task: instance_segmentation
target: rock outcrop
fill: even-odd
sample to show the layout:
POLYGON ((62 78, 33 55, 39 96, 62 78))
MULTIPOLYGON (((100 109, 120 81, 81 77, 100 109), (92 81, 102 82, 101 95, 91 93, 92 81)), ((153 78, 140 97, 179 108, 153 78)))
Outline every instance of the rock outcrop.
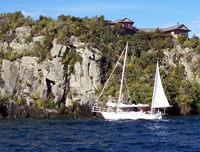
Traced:
POLYGON ((98 63, 101 58, 100 53, 100 51, 94 48, 88 48, 90 47, 86 45, 88 44, 80 43, 79 42, 76 38, 72 37, 71 40, 71 44, 77 47, 76 52, 81 56, 83 60, 82 63, 77 62, 74 66, 74 73, 68 73, 69 87, 70 97, 69 95, 67 96, 65 105, 68 106, 72 105, 71 101, 78 101, 81 105, 86 104, 87 104, 90 98, 93 98, 90 96, 93 96, 95 92, 95 88, 96 90, 100 84, 101 78, 101 74, 100 67, 98 63))
POLYGON ((163 51, 165 56, 165 62, 169 65, 173 67, 176 67, 177 65, 181 65, 183 66, 185 70, 186 78, 187 80, 192 81, 194 80, 200 83, 200 79, 198 74, 195 73, 193 69, 197 66, 200 58, 200 55, 191 50, 192 49, 186 48, 182 48, 179 46, 177 46, 176 49, 171 50, 167 49, 163 51))
POLYGON ((24 50, 22 49, 26 49, 30 46, 26 43, 25 44, 25 40, 30 34, 31 28, 28 26, 24 26, 16 28, 15 33, 15 39, 12 39, 14 40, 10 43, 10 47, 12 47, 13 48, 15 52, 20 52, 24 50))
POLYGON ((20 65, 17 61, 11 62, 7 60, 3 60, 2 65, 2 70, 1 75, 4 82, 4 86, 5 87, 1 88, 1 93, 5 95, 14 94, 15 90, 16 92, 16 88, 19 72, 20 65))
POLYGON ((6 51, 10 50, 8 49, 9 47, 13 49, 14 52, 22 53, 24 49, 25 50, 29 51, 34 47, 35 43, 36 42, 40 42, 42 43, 44 39, 44 36, 37 36, 33 37, 31 42, 26 42, 26 39, 30 36, 31 28, 28 26, 21 26, 23 27, 19 27, 15 29, 15 38, 11 41, 12 42, 8 44, 7 42, 1 43, 0 44, 0 49, 4 50, 2 51, 6 51))
MULTIPOLYGON (((81 108, 90 109, 88 107, 89 103, 91 105, 95 100, 95 89, 97 89, 100 84, 101 78, 101 72, 100 68, 99 63, 101 59, 100 51, 96 49, 91 47, 87 43, 82 43, 75 37, 71 37, 70 42, 70 46, 65 46, 57 43, 56 39, 52 41, 53 46, 50 51, 50 58, 45 60, 41 62, 39 57, 23 56, 22 58, 15 61, 11 61, 4 59, 2 63, 2 72, 1 74, 3 82, 0 88, 1 96, 22 96, 25 101, 25 113, 21 112, 21 106, 17 104, 12 100, 7 108, 8 117, 37 117, 32 112, 34 110, 33 105, 40 101, 53 100, 55 105, 61 102, 65 102, 65 106, 68 108, 73 107, 74 102, 81 106, 79 110, 79 114, 83 112, 81 108), (76 54, 82 58, 82 62, 77 62, 73 65, 69 65, 65 63, 65 57, 67 53, 71 50, 72 47, 76 54), (69 71, 70 67, 74 69, 74 72, 69 71)), ((38 36, 33 38, 31 42, 27 43, 25 39, 30 33, 30 27, 21 27, 16 29, 16 37, 9 45, 16 52, 22 52, 23 49, 30 49, 34 47, 34 42, 39 40, 41 43, 44 37, 38 36)), ((40 108, 40 112, 44 114, 44 116, 38 115, 38 117, 48 117, 48 112, 40 108)), ((7 43, 2 43, 0 46, 4 52, 7 48, 7 43)))
POLYGON ((59 44, 56 43, 56 39, 54 39, 53 43, 53 47, 50 52, 52 57, 59 57, 57 56, 62 57, 63 57, 63 56, 67 49, 67 47, 63 45, 59 44))
POLYGON ((37 109, 33 106, 27 105, 23 106, 23 107, 19 105, 14 102, 10 102, 2 109, 1 109, 0 113, 0 117, 17 118, 56 118, 61 117, 60 112, 56 111, 58 110, 46 109, 38 107, 37 109))

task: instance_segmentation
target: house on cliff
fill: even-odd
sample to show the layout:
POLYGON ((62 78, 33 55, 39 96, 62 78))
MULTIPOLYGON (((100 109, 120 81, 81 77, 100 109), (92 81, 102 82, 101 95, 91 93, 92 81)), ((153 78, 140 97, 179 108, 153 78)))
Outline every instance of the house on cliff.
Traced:
POLYGON ((127 34, 134 35, 137 31, 136 27, 133 26, 134 22, 131 20, 127 18, 123 18, 125 19, 120 19, 113 21, 109 23, 111 27, 113 27, 117 24, 121 24, 121 27, 124 28, 127 34))
POLYGON ((138 31, 151 32, 153 32, 157 29, 158 29, 164 32, 165 33, 170 33, 173 37, 177 38, 179 34, 180 35, 184 35, 188 36, 188 32, 192 31, 188 29, 184 24, 180 24, 178 23, 177 25, 165 28, 142 28, 138 28, 138 31))
POLYGON ((123 18, 125 19, 120 19, 113 21, 112 21, 109 23, 111 27, 115 26, 117 24, 121 24, 121 27, 124 28, 127 34, 133 35, 138 32, 142 31, 147 32, 153 32, 157 29, 158 29, 164 32, 165 33, 170 33, 173 37, 177 38, 179 34, 180 35, 184 35, 188 36, 188 32, 192 31, 188 29, 184 24, 180 24, 178 23, 177 25, 165 28, 137 28, 133 26, 134 22, 131 20, 127 18, 123 18))

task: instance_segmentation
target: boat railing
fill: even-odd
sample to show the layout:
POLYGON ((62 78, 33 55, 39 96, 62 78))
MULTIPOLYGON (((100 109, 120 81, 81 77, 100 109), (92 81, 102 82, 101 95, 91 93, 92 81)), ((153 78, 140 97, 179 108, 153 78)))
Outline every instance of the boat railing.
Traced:
POLYGON ((107 111, 107 108, 103 108, 95 106, 94 105, 91 109, 92 112, 98 112, 107 111))

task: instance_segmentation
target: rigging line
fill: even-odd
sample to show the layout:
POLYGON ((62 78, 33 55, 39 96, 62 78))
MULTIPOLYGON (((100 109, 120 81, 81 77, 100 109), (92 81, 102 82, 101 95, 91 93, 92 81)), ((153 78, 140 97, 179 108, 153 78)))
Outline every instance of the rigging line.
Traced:
POLYGON ((98 99, 96 101, 97 104, 104 91, 108 83, 111 78, 111 77, 115 70, 119 62, 122 57, 123 53, 124 54, 126 47, 125 47, 120 56, 113 70, 110 75, 103 88, 99 96, 98 95, 98 99))

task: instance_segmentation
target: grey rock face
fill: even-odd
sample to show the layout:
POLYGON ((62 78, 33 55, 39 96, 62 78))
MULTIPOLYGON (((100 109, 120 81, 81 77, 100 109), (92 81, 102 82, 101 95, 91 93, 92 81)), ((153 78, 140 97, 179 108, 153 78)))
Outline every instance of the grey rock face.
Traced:
POLYGON ((44 78, 42 80, 42 88, 41 86, 42 93, 40 95, 41 97, 45 97, 45 95, 49 88, 49 92, 51 90, 55 98, 54 97, 54 102, 56 103, 60 101, 64 94, 65 82, 64 68, 64 64, 61 63, 61 59, 57 57, 52 60, 53 61, 47 60, 49 61, 45 61, 40 65, 41 71, 42 69, 42 74, 44 78))
MULTIPOLYGON (((98 54, 100 54, 98 50, 93 48, 88 48, 87 44, 82 43, 82 44, 74 37, 72 37, 71 40, 71 44, 75 45, 76 47, 81 45, 86 47, 81 47, 76 49, 76 51, 83 59, 82 63, 77 62, 74 66, 74 73, 69 74, 68 78, 69 82, 69 87, 70 93, 72 93, 71 99, 69 98, 66 99, 66 101, 65 105, 67 106, 71 105, 71 101, 78 101, 81 105, 88 104, 89 99, 91 102, 91 97, 100 84, 101 78, 101 72, 100 67, 97 63, 99 59, 100 61, 101 56, 98 54)), ((96 100, 92 101, 95 102, 95 101, 96 100)))
POLYGON ((190 81, 192 81, 194 79, 194 75, 192 71, 190 63, 187 62, 185 58, 180 58, 180 63, 185 67, 185 71, 187 75, 187 79, 190 81))
POLYGON ((0 51, 7 52, 8 50, 8 43, 6 42, 2 43, 0 43, 0 51))
MULTIPOLYGON (((101 52, 85 43, 81 43, 77 38, 72 36, 70 40, 71 46, 66 46, 56 43, 56 40, 53 41, 53 48, 50 50, 51 58, 39 63, 39 58, 37 57, 24 56, 16 61, 3 60, 2 65, 2 74, 3 84, 0 89, 2 95, 12 94, 17 96, 22 95, 25 100, 27 106, 32 106, 37 99, 47 99, 48 95, 52 93, 55 104, 59 103, 61 100, 66 98, 65 106, 70 106, 74 101, 84 106, 86 105, 92 105, 95 101, 95 90, 99 87, 101 79, 101 75, 100 64, 98 63, 101 59, 101 52), (64 56, 71 47, 75 48, 76 53, 82 58, 82 61, 76 62, 75 64, 71 65, 65 65, 63 61, 64 56), (72 66, 74 72, 69 72, 70 66, 72 66), (68 95, 66 92, 67 89, 68 95)), ((24 49, 29 50, 34 47, 34 42, 38 41, 42 42, 45 37, 41 36, 33 37, 31 42, 26 42, 25 39, 30 33, 31 29, 28 27, 21 27, 16 29, 16 37, 10 44, 14 51, 19 53, 23 51, 24 49)), ((6 43, 0 43, 0 50, 7 50, 8 44, 6 43)), ((10 107, 15 107, 20 110, 19 106, 18 106, 13 103, 10 107)), ((10 117, 18 117, 18 112, 14 112, 14 114, 10 117)), ((23 115, 29 115, 31 112, 29 114, 25 113, 23 115)), ((85 107, 87 110, 87 106, 85 107)))
POLYGON ((82 43, 81 42, 78 38, 74 37, 76 36, 71 36, 70 41, 70 45, 72 45, 76 47, 83 46, 86 44, 82 43))
POLYGON ((61 59, 57 57, 58 58, 55 58, 51 61, 44 62, 41 66, 43 66, 43 68, 46 68, 44 73, 43 73, 46 78, 52 81, 56 82, 60 84, 64 83, 65 80, 64 75, 64 64, 61 63, 61 59), (45 72, 48 71, 47 73, 45 72))
POLYGON ((196 65, 198 65, 198 60, 200 59, 200 55, 196 53, 192 50, 188 48, 182 48, 179 46, 177 46, 177 48, 172 50, 166 49, 168 50, 164 50, 165 58, 165 62, 169 64, 171 66, 176 67, 179 63, 179 65, 183 65, 184 69, 185 69, 186 79, 190 81, 196 80, 199 84, 200 83, 199 79, 200 80, 198 75, 195 76, 195 72, 192 70, 195 69, 196 65), (192 59, 187 59, 190 58, 192 59))
POLYGON ((40 84, 38 82, 38 64, 37 62, 38 58, 36 57, 30 57, 26 56, 21 59, 21 60, 19 76, 19 79, 21 83, 21 93, 24 94, 28 94, 33 95, 36 90, 40 89, 40 84))
POLYGON ((1 93, 5 95, 9 94, 13 94, 16 89, 17 94, 21 94, 27 98, 31 96, 33 96, 38 92, 40 98, 45 99, 47 96, 49 92, 53 92, 54 98, 55 103, 59 102, 63 96, 64 94, 65 82, 64 69, 64 65, 61 63, 59 58, 55 58, 51 61, 49 60, 44 62, 40 64, 37 63, 38 59, 37 57, 31 57, 25 56, 18 62, 15 61, 13 62, 7 60, 3 60, 2 69, 2 78, 4 82, 5 87, 1 88, 1 93))
POLYGON ((15 52, 22 52, 24 48, 25 49, 29 48, 28 47, 28 44, 25 43, 25 39, 30 35, 31 28, 28 26, 24 26, 16 28, 16 31, 15 29, 16 36, 14 40, 10 43, 10 47, 11 47, 13 48, 15 52))
POLYGON ((67 47, 63 45, 59 44, 56 44, 56 38, 53 42, 53 47, 50 52, 52 57, 62 57, 66 51, 67 47))
MULTIPOLYGON (((30 43, 26 43, 26 37, 27 39, 30 34, 31 30, 32 29, 28 26, 24 26, 16 28, 15 33, 16 37, 13 40, 9 45, 14 51, 20 53, 24 50, 29 51, 34 47, 34 43, 37 41, 41 42, 42 43, 43 43, 44 37, 45 36, 39 36, 33 37, 31 42, 30 43)), ((6 48, 6 44, 4 42, 4 48, 6 48)), ((2 45, 0 43, 0 49, 2 45)))
POLYGON ((12 62, 7 60, 3 60, 2 65, 2 73, 1 73, 3 81, 5 82, 5 86, 2 90, 2 93, 5 94, 13 94, 16 88, 17 81, 18 79, 19 67, 19 63, 15 61, 16 62, 12 62))
POLYGON ((52 86, 52 92, 55 98, 54 101, 54 103, 58 103, 62 98, 64 93, 64 85, 59 84, 61 85, 56 84, 52 86))
POLYGON ((164 50, 163 50, 165 57, 166 62, 171 66, 176 67, 176 63, 175 65, 173 58, 174 60, 175 55, 176 55, 174 51, 171 51, 168 49, 164 50))
POLYGON ((16 36, 16 40, 17 38, 19 42, 25 42, 25 38, 29 36, 31 31, 31 27, 27 26, 22 26, 15 29, 16 36))
POLYGON ((48 93, 48 89, 47 82, 45 77, 42 77, 41 80, 41 87, 39 93, 40 91, 40 98, 45 99, 46 98, 48 93))

